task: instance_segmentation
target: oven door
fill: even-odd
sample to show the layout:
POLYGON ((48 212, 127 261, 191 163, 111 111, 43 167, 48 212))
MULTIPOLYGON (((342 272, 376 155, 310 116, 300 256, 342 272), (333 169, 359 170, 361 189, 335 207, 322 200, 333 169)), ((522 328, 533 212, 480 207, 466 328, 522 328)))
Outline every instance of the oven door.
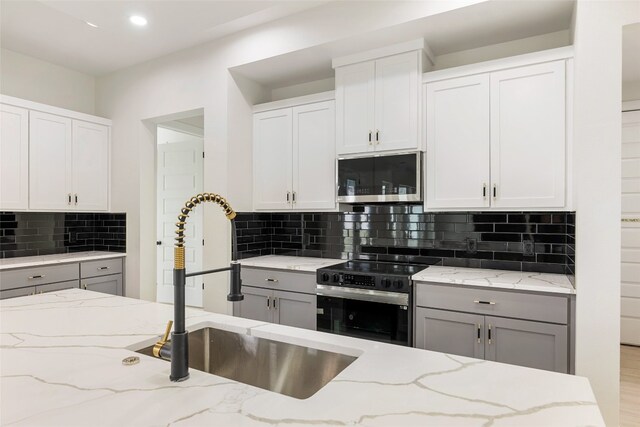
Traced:
POLYGON ((337 334, 406 346, 411 346, 412 330, 411 302, 409 294, 318 285, 316 290, 317 298, 317 330, 337 334))

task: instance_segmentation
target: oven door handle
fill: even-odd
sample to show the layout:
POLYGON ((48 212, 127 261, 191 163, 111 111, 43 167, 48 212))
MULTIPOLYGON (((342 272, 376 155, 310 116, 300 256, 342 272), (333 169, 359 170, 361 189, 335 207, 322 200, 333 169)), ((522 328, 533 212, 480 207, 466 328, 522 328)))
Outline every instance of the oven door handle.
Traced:
POLYGON ((347 299, 396 305, 401 306, 409 306, 409 294, 403 293, 371 290, 352 288, 345 288, 333 286, 321 285, 316 285, 316 296, 323 296, 347 299))

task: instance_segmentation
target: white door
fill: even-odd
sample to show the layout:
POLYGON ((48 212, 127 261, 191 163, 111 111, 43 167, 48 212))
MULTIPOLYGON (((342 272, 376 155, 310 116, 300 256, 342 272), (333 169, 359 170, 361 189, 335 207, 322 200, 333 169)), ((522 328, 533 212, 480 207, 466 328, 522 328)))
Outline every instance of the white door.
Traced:
POLYGON ((73 143, 72 147, 73 159, 73 202, 75 207, 80 210, 91 211, 108 210, 109 156, 109 128, 103 125, 73 120, 73 143))
POLYGON ((29 129, 28 110, 2 104, 0 108, 0 209, 9 210, 28 209, 28 160, 29 129))
POLYGON ((295 196, 293 200, 293 209, 334 209, 336 204, 335 187, 335 113, 333 100, 293 108, 293 190, 295 196))
POLYGON ((373 151, 374 126, 375 76, 375 61, 371 61, 336 68, 336 153, 340 155, 373 151))
POLYGON ((623 112, 622 137, 622 217, 621 288, 621 342, 625 344, 640 345, 640 111, 623 112))
POLYGON ((491 73, 491 167, 492 191, 492 207, 513 208, 562 208, 565 204, 565 65, 563 61, 557 61, 491 73))
POLYGON ((253 138, 254 142, 253 160, 254 164, 254 209, 273 210, 291 209, 292 203, 292 108, 286 108, 278 110, 268 111, 254 114, 253 138))
POLYGON ((72 206, 72 119, 35 111, 30 111, 29 128, 29 205, 30 209, 53 210, 69 210, 72 206))
MULTIPOLYGON (((182 133, 183 139, 175 139, 169 143, 161 139, 164 132, 179 133, 158 128, 157 165, 157 225, 158 229, 157 264, 157 302, 173 302, 173 279, 175 224, 181 209, 189 198, 203 191, 203 139, 182 133)), ((203 235, 203 206, 197 206, 190 215, 185 226, 185 268, 187 272, 202 271, 203 235)), ((186 278, 186 304, 190 306, 202 307, 202 277, 186 278)))
POLYGON ((417 149, 419 138, 418 130, 419 74, 419 57, 420 53, 416 51, 393 56, 375 61, 375 151, 388 150, 417 149))
POLYGON ((425 183, 426 192, 425 203, 427 209, 442 208, 481 208, 489 206, 490 162, 490 141, 489 124, 490 120, 489 101, 489 75, 484 74, 426 84, 426 121, 427 145, 425 183))

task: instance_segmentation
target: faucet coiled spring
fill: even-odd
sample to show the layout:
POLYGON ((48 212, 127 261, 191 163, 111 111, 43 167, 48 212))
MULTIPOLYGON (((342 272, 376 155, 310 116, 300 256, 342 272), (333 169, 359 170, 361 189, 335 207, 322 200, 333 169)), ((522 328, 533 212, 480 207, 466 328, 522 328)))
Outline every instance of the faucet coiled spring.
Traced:
POLYGON ((181 210, 176 226, 175 249, 184 248, 184 228, 188 217, 190 213, 195 207, 197 205, 204 202, 214 202, 221 206, 224 211, 225 215, 229 220, 233 220, 236 216, 235 212, 231 207, 226 199, 218 194, 212 193, 200 193, 188 200, 185 205, 181 210))

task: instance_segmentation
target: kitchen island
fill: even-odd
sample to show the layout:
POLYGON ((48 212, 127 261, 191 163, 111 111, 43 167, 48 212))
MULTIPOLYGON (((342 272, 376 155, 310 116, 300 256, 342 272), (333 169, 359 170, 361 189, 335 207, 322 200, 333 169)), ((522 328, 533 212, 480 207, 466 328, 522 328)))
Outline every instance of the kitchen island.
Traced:
POLYGON ((169 363, 141 355, 139 364, 124 366, 122 359, 139 354, 133 352, 155 342, 172 316, 172 306, 75 289, 5 300, 0 304, 1 407, 1 425, 97 425, 130 426, 181 425, 253 426, 266 425, 363 425, 412 426, 416 425, 539 426, 605 425, 587 379, 578 377, 305 330, 216 314, 194 309, 187 310, 187 325, 190 331, 205 326, 356 356, 356 360, 323 388, 308 399, 297 399, 194 370, 189 381, 174 383, 169 381, 169 363))

